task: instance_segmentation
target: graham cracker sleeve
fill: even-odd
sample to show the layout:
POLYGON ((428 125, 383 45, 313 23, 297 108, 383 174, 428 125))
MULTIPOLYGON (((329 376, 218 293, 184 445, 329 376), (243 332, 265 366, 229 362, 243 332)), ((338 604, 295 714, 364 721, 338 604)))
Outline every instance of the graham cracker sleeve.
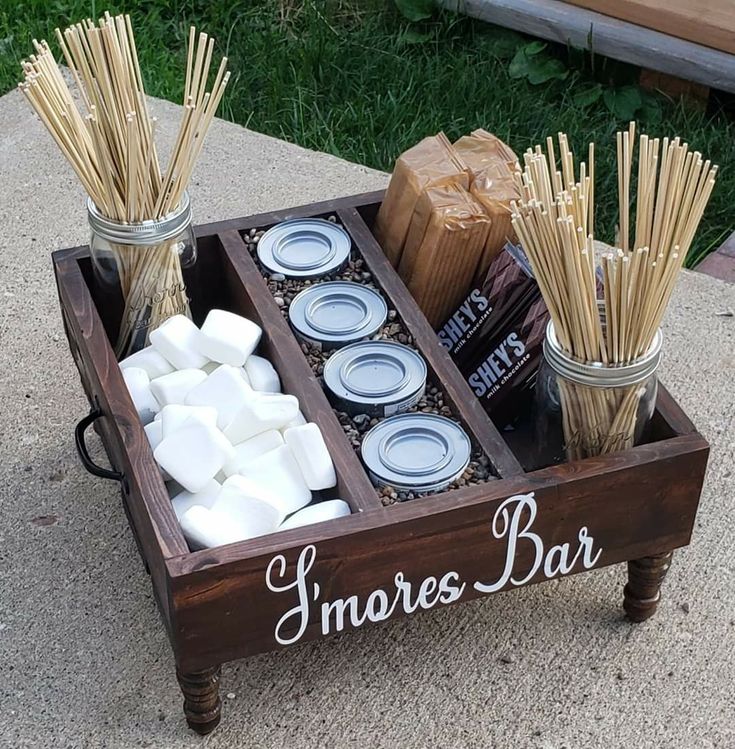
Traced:
POLYGON ((386 256, 394 267, 398 267, 417 201, 425 188, 453 183, 469 190, 470 172, 443 132, 424 139, 401 155, 397 160, 382 204, 378 212, 375 224, 375 235, 386 256))

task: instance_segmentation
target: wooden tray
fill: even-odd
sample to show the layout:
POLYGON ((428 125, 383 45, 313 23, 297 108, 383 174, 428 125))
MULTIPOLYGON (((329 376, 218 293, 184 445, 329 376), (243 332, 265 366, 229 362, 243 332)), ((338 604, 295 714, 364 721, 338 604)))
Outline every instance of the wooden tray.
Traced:
POLYGON ((256 320, 264 329, 262 349, 278 369, 285 391, 298 396, 307 419, 319 423, 332 454, 339 482, 333 494, 346 500, 354 511, 351 516, 213 549, 189 552, 141 425, 126 390, 110 342, 119 321, 116 300, 98 300, 86 246, 54 252, 53 260, 66 332, 92 411, 77 427, 77 443, 86 466, 95 473, 120 480, 125 508, 172 644, 188 722, 199 734, 211 731, 220 720, 219 675, 221 663, 400 615, 627 561, 629 580, 624 592, 625 612, 638 622, 654 614, 673 549, 689 544, 706 466, 709 446, 665 389, 661 386, 650 443, 619 453, 530 472, 524 471, 529 444, 522 437, 510 445, 488 418, 369 231, 383 193, 373 193, 199 227, 200 258, 187 280, 195 321, 200 324, 210 307, 225 308, 256 320), (384 507, 238 232, 255 227, 263 228, 288 218, 336 214, 352 237, 353 245, 398 313, 465 428, 490 459, 498 480, 384 507), (90 463, 84 444, 84 429, 94 421, 114 469, 102 469, 90 463))

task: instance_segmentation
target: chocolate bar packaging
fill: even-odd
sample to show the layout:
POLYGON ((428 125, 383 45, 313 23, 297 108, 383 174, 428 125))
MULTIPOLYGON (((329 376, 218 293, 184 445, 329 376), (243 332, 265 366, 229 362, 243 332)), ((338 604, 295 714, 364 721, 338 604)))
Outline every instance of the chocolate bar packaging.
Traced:
POLYGON ((527 260, 520 247, 508 243, 490 266, 482 284, 470 289, 464 300, 438 331, 439 340, 448 351, 473 391, 498 426, 505 426, 512 423, 528 390, 532 389, 541 359, 544 334, 549 315, 527 260))

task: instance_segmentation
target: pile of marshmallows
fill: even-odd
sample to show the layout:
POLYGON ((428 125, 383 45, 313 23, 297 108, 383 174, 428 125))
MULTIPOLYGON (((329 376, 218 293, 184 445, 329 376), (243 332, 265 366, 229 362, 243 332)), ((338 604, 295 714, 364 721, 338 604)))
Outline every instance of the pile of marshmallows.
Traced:
POLYGON ((187 540, 194 548, 208 548, 350 514, 349 506, 339 498, 312 503, 312 492, 336 486, 335 469, 318 425, 306 422, 295 396, 282 394, 279 376, 268 360, 254 354, 263 333, 260 327, 248 319, 223 310, 211 310, 200 330, 184 315, 173 316, 149 335, 151 345, 120 362, 123 377, 164 477, 174 485, 173 506, 187 540))

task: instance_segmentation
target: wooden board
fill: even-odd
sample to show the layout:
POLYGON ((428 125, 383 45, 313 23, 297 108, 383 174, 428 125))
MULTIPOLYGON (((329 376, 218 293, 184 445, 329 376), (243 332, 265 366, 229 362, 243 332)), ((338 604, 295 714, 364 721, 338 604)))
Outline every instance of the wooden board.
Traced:
MULTIPOLYGON (((295 545, 262 538, 256 557, 232 559, 216 550, 209 551, 207 567, 200 567, 205 552, 169 561, 174 609, 174 639, 179 664, 190 670, 286 645, 335 633, 358 627, 372 593, 384 590, 392 603, 397 593, 396 574, 411 586, 411 604, 425 580, 456 573, 455 583, 466 587, 451 603, 470 600, 484 594, 560 577, 556 568, 563 553, 551 549, 568 543, 568 562, 578 553, 581 528, 591 540, 587 558, 580 554, 565 574, 577 573, 678 548, 689 542, 702 478, 708 452, 699 435, 688 435, 634 450, 634 455, 585 461, 585 467, 550 469, 531 476, 463 490, 455 496, 400 505, 375 515, 360 528, 344 527, 342 534, 319 535, 295 545), (512 566, 515 583, 504 574, 509 563, 507 526, 517 519, 530 536, 518 540, 512 566), (300 598, 296 586, 298 559, 310 558, 313 549, 313 564, 301 578, 308 592, 300 598), (287 614, 301 603, 304 614, 287 614), (340 626, 339 610, 346 611, 344 626, 340 626), (550 574, 543 564, 551 552, 550 574), (495 588, 491 591, 476 588, 474 583, 495 588), (291 588, 275 592, 275 586, 291 588)), ((408 614, 401 601, 390 617, 408 614)), ((426 608, 442 607, 441 600, 426 608)))
POLYGON ((731 54, 735 54, 735 9, 731 0, 566 0, 571 4, 592 10, 676 37, 717 49, 731 54))
POLYGON ((438 0, 444 7, 452 11, 460 11, 472 17, 566 45, 589 50, 601 55, 699 83, 705 86, 735 93, 735 55, 660 32, 601 13, 556 0, 460 0, 438 0))
POLYGON ((143 430, 128 395, 108 339, 120 310, 98 297, 86 247, 54 252, 54 266, 69 343, 90 402, 101 409, 100 431, 112 465, 125 476, 122 487, 126 512, 151 578, 152 584, 173 648, 189 725, 205 734, 219 721, 218 670, 222 662, 376 622, 628 560, 632 569, 625 596, 627 613, 638 621, 653 614, 671 551, 690 542, 708 455, 708 445, 665 389, 661 388, 649 443, 623 452, 531 472, 524 471, 518 457, 524 446, 512 447, 486 415, 374 239, 370 227, 382 194, 374 193, 198 227, 200 260, 185 276, 196 323, 214 306, 251 317, 264 329, 262 348, 279 372, 285 389, 298 397, 307 418, 319 424, 335 463, 338 485, 331 493, 346 500, 354 513, 346 517, 212 549, 189 552, 143 430), (499 479, 384 508, 239 232, 299 216, 321 216, 335 214, 351 235, 354 248, 401 319, 462 424, 488 456, 499 479))

